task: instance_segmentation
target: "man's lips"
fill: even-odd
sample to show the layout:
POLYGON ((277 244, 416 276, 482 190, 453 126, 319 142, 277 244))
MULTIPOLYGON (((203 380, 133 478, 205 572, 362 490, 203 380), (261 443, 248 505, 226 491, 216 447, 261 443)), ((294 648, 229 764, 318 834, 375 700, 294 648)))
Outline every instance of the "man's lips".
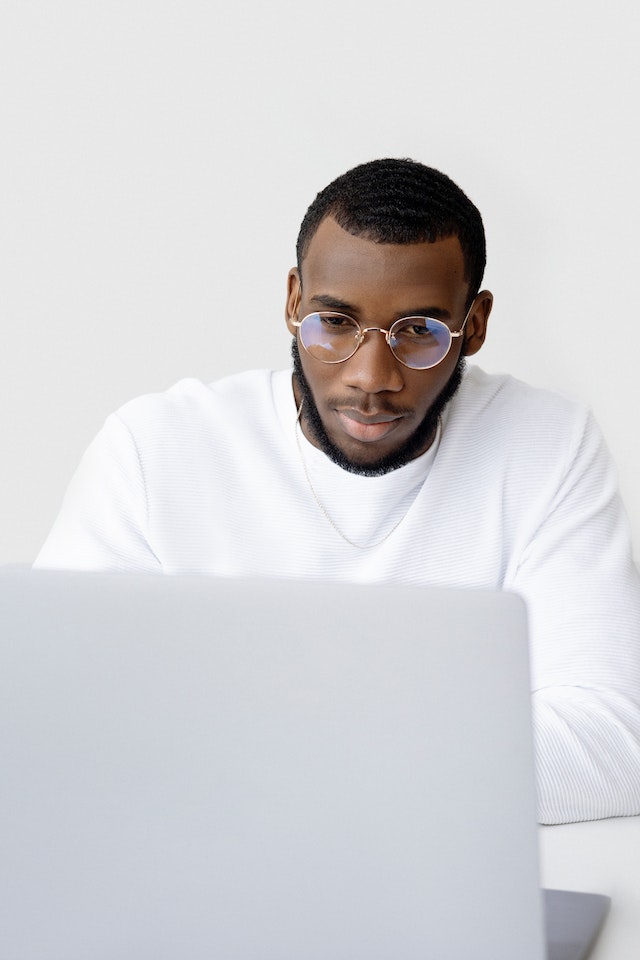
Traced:
POLYGON ((383 438, 393 431, 404 418, 404 414, 385 412, 366 414, 354 408, 346 408, 335 411, 343 429, 351 438, 364 442, 373 442, 383 438))

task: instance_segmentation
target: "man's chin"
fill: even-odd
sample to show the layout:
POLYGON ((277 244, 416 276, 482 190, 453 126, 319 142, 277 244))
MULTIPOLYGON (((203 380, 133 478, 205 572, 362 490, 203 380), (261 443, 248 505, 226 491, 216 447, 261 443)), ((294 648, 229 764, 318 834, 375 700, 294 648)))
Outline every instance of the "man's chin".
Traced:
POLYGON ((329 436, 323 428, 322 435, 314 429, 315 421, 313 417, 304 421, 310 436, 323 452, 344 469, 350 472, 365 475, 378 476, 396 469, 428 449, 435 433, 435 427, 428 436, 424 436, 422 428, 419 434, 413 433, 407 438, 394 443, 392 439, 363 441, 346 434, 338 438, 329 436))
POLYGON ((306 398, 302 413, 306 430, 310 438, 333 462, 346 471, 364 476, 380 476, 400 468, 424 452, 432 444, 437 428, 437 420, 433 423, 423 421, 418 431, 414 432, 407 441, 389 449, 388 445, 375 442, 359 443, 354 440, 338 444, 329 438, 320 420, 319 424, 315 417, 315 410, 308 416, 306 398))
POLYGON ((440 417, 447 404, 457 392, 461 382, 465 365, 464 356, 460 357, 449 380, 416 429, 406 440, 394 449, 381 454, 374 443, 351 443, 347 446, 338 446, 328 435, 302 368, 297 342, 294 338, 292 346, 293 373, 301 408, 301 419, 304 423, 305 432, 318 448, 341 468, 349 472, 365 476, 380 476, 400 468, 419 456, 429 448, 435 438, 440 417))

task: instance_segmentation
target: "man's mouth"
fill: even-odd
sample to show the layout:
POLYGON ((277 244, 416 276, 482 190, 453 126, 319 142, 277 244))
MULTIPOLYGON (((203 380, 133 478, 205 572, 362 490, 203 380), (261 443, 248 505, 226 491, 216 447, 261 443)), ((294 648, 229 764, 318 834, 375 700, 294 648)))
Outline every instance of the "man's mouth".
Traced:
POLYGON ((366 414, 354 408, 336 409, 336 414, 344 431, 353 439, 363 442, 374 442, 384 438, 395 429, 404 418, 404 414, 383 412, 366 414))

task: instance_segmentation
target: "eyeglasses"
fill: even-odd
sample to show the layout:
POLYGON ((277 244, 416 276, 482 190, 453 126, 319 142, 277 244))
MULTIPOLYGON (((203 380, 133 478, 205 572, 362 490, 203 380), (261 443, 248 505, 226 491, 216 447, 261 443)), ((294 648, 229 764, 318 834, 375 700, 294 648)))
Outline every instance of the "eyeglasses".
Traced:
POLYGON ((325 363, 341 363, 351 358, 363 342, 367 332, 378 332, 383 334, 392 353, 402 364, 412 369, 425 370, 438 365, 447 355, 454 339, 462 336, 472 308, 470 307, 460 330, 454 333, 441 321, 430 317, 416 316, 403 317, 394 322, 388 330, 375 327, 364 328, 352 317, 337 312, 321 311, 309 314, 301 320, 292 320, 292 324, 299 328, 301 341, 305 349, 312 357, 325 363))

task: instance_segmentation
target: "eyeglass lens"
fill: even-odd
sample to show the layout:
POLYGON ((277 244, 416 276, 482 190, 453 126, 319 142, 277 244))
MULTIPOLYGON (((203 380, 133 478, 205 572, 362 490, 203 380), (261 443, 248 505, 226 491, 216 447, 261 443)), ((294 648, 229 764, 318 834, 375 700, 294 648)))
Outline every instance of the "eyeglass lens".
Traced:
MULTIPOLYGON (((408 317, 395 322, 390 329, 388 341, 393 354, 404 364, 415 369, 427 369, 438 364, 446 356, 451 344, 451 334, 446 324, 432 318, 418 317, 408 317)), ((304 347, 311 356, 326 363, 336 363, 349 359, 356 351, 361 341, 361 328, 354 319, 344 315, 327 312, 317 312, 305 316, 300 325, 300 336, 304 347)))

